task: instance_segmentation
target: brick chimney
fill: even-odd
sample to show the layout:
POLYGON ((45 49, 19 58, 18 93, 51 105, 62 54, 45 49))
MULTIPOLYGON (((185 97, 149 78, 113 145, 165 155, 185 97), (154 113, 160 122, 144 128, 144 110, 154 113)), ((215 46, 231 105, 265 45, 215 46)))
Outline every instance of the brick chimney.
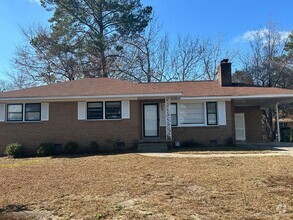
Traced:
POLYGON ((232 85, 231 68, 231 62, 230 64, 229 59, 223 59, 220 63, 220 64, 218 68, 218 83, 222 86, 230 86, 232 85))

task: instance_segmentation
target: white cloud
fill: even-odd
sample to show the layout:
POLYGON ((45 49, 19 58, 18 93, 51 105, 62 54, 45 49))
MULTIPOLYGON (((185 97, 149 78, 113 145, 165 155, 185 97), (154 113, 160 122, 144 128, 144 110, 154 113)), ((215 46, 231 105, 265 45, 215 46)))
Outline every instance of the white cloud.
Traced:
MULTIPOLYGON (((266 36, 269 34, 269 29, 265 28, 258 30, 247 31, 240 36, 237 37, 233 39, 233 42, 236 43, 243 42, 247 42, 252 41, 258 39, 262 39, 265 41, 266 36)), ((289 31, 278 31, 277 33, 280 40, 282 41, 286 41, 291 32, 289 31)))
POLYGON ((40 5, 40 3, 41 5, 40 0, 27 0, 31 3, 36 3, 40 5))
MULTIPOLYGON (((265 36, 269 34, 269 29, 265 28, 264 29, 253 31, 248 31, 243 34, 241 38, 245 41, 251 41, 256 39, 257 38, 265 38, 265 36)), ((280 31, 276 33, 279 35, 280 39, 284 41, 285 40, 287 39, 290 33, 289 31, 280 31)))

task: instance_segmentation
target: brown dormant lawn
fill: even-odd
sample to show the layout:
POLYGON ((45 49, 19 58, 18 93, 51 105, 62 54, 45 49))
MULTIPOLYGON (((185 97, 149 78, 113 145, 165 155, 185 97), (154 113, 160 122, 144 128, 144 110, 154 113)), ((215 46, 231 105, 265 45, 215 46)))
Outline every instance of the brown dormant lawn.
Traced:
POLYGON ((166 158, 148 157, 137 154, 122 154, 120 155, 94 156, 74 158, 40 158, 16 159, 0 158, 0 219, 289 219, 293 219, 293 157, 283 156, 216 158, 166 158))

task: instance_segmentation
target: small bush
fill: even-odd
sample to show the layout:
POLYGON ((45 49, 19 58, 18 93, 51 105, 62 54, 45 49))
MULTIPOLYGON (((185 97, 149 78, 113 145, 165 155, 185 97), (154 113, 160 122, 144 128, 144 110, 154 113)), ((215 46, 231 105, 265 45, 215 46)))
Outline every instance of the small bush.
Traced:
POLYGON ((76 142, 69 142, 65 145, 65 149, 66 153, 70 154, 74 154, 77 153, 79 146, 76 142))
POLYGON ((13 144, 9 144, 6 148, 4 154, 10 157, 17 158, 25 157, 24 156, 24 148, 21 144, 17 143, 11 143, 13 144))
POLYGON ((90 152, 96 154, 94 153, 98 153, 100 148, 99 144, 95 141, 94 141, 90 143, 90 152))
POLYGON ((37 150, 37 156, 52 156, 54 152, 54 145, 51 143, 44 143, 40 144, 40 145, 37 150))

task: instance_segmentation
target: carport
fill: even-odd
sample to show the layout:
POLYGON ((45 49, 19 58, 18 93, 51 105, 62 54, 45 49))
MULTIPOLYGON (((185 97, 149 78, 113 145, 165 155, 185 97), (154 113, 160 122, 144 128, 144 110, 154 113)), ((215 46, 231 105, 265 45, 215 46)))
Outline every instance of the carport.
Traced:
MULTIPOLYGON (((246 133, 256 131, 260 129, 261 124, 255 123, 261 119, 261 114, 260 110, 265 109, 271 107, 275 108, 276 114, 275 118, 277 126, 277 139, 279 143, 281 141, 279 121, 279 105, 289 103, 293 103, 293 94, 277 94, 275 95, 269 95, 247 96, 234 96, 232 100, 233 100, 234 104, 235 114, 234 121, 235 119, 235 135, 237 141, 246 141, 246 133), (247 119, 245 119, 245 114, 250 114, 251 123, 255 124, 255 126, 250 126, 251 130, 247 131, 246 125, 247 119)), ((261 141, 257 138, 255 138, 255 141, 261 141)), ((256 133, 255 136, 259 136, 256 133)))

